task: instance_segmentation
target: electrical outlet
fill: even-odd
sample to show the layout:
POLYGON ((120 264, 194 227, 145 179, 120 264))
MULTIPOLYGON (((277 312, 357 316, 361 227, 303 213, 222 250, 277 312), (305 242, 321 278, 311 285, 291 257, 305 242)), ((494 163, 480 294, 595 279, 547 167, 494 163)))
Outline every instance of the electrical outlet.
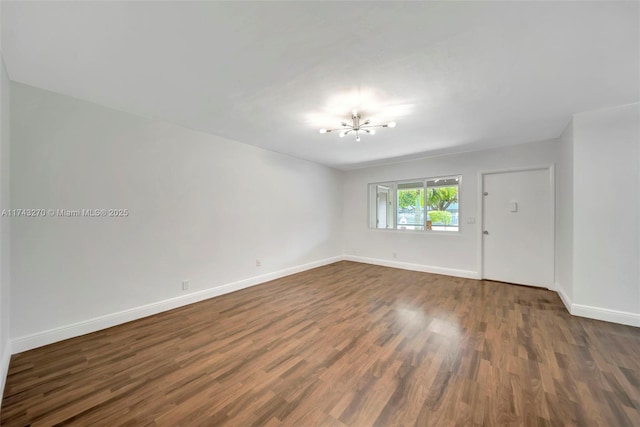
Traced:
POLYGON ((261 261, 260 259, 256 259, 256 267, 260 267, 261 265, 261 261))
POLYGON ((188 290, 189 288, 189 282, 188 280, 184 280, 183 282, 182 280, 182 290, 188 290))

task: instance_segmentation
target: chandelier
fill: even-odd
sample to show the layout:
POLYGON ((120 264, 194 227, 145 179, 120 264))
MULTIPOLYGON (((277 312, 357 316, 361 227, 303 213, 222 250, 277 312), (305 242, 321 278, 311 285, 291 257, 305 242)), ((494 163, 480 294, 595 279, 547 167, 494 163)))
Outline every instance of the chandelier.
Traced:
POLYGON ((340 131, 339 136, 341 138, 352 132, 354 132, 356 136, 356 141, 360 141, 360 133, 363 132, 372 135, 376 132, 374 128, 383 127, 387 127, 392 128, 396 126, 396 122, 390 122, 382 124, 371 124, 370 120, 361 121, 361 117, 355 109, 352 113, 352 123, 342 122, 341 124, 342 128, 330 129, 321 129, 318 131, 322 134, 333 132, 340 131))

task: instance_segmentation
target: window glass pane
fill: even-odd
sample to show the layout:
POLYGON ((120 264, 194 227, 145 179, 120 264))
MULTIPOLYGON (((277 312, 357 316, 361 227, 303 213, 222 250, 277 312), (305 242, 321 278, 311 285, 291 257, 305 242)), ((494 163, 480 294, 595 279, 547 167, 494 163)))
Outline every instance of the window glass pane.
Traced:
POLYGON ((368 227, 374 229, 390 229, 428 231, 433 230, 438 231, 459 232, 459 194, 461 175, 456 176, 422 179, 413 181, 372 183, 368 185, 369 198, 368 215, 368 227))
POLYGON ((426 225, 428 230, 450 231, 459 232, 459 210, 458 206, 459 198, 459 177, 452 177, 450 178, 443 178, 431 179, 427 181, 427 220, 426 225))
POLYGON ((369 227, 372 228, 389 229, 393 228, 393 192, 391 184, 369 184, 369 198, 370 202, 369 211, 369 227))
POLYGON ((403 230, 424 230, 425 226, 424 205, 425 200, 424 195, 424 181, 401 183, 397 184, 397 217, 396 228, 403 230))

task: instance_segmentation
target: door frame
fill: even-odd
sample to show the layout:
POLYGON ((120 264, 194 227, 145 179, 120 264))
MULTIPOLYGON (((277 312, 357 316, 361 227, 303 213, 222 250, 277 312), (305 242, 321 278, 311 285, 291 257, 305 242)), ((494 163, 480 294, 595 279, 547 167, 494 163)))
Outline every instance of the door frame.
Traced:
POLYGON ((379 226, 379 212, 380 214, 379 197, 382 192, 379 191, 381 187, 385 188, 386 190, 387 199, 385 203, 385 213, 386 221, 384 229, 389 229, 390 221, 393 217, 393 209, 391 200, 393 195, 393 189, 391 185, 379 184, 375 184, 376 186, 376 229, 381 229, 379 226))
POLYGON ((484 280, 484 247, 483 243, 484 219, 484 175, 518 172, 522 172, 540 170, 548 170, 550 177, 550 193, 553 216, 552 232, 553 238, 553 280, 549 289, 557 292, 556 279, 556 217, 557 213, 556 204, 555 177, 555 163, 550 164, 489 170, 479 171, 478 176, 478 229, 477 233, 478 239, 478 279, 484 280))

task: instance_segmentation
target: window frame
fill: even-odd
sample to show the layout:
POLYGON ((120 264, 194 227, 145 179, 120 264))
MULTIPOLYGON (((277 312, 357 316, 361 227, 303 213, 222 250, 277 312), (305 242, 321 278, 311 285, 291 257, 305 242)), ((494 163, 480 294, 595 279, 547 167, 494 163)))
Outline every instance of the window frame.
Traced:
MULTIPOLYGON (((446 180, 455 179, 458 187, 457 193, 458 201, 457 199, 458 211, 458 219, 457 230, 428 230, 434 232, 439 232, 448 234, 453 233, 461 233, 461 227, 460 202, 461 198, 462 178, 462 174, 458 175, 442 176, 427 178, 425 181, 425 198, 427 197, 428 189, 431 188, 435 188, 450 187, 453 185, 439 185, 429 186, 428 183, 435 180, 446 180)), ((427 205, 425 199, 425 213, 428 217, 428 212, 427 205)))
MULTIPOLYGON (((399 221, 398 202, 398 191, 400 190, 399 185, 405 184, 422 183, 423 197, 426 198, 426 180, 422 179, 417 179, 415 180, 411 180, 395 181, 394 184, 395 190, 393 194, 394 200, 394 214, 395 220, 393 229, 400 231, 426 231, 426 221, 421 225, 422 229, 403 229, 399 228, 398 219, 399 221)), ((423 208, 426 215, 426 199, 425 199, 423 208)))
POLYGON ((388 187, 389 193, 392 198, 392 204, 391 211, 392 215, 391 222, 392 226, 395 222, 395 216, 396 204, 395 197, 393 197, 395 190, 395 181, 386 181, 373 183, 368 184, 368 213, 367 211, 368 219, 368 229, 383 230, 387 231, 396 229, 393 227, 389 228, 387 227, 383 228, 379 228, 377 222, 372 227, 373 220, 377 221, 377 187, 379 186, 388 187), (373 211, 373 207, 372 205, 374 198, 375 193, 376 207, 376 215, 374 216, 372 215, 373 211))
POLYGON ((463 228, 461 218, 462 220, 461 196, 463 185, 463 174, 451 174, 447 175, 432 176, 424 178, 380 181, 376 182, 371 182, 367 184, 368 203, 367 206, 367 229, 371 231, 377 231, 403 233, 411 233, 419 235, 439 235, 458 236, 462 235, 463 228), (428 207, 427 200, 428 188, 434 188, 434 186, 428 186, 428 181, 440 180, 457 179, 458 195, 458 230, 428 230, 426 226, 426 217, 428 217, 428 207), (425 223, 422 229, 401 229, 397 227, 398 215, 398 200, 397 193, 399 184, 417 183, 422 182, 424 193, 424 207, 425 223), (379 228, 371 226, 372 211, 373 207, 372 193, 372 189, 379 185, 386 186, 390 188, 393 200, 392 205, 393 219, 391 228, 379 228))

